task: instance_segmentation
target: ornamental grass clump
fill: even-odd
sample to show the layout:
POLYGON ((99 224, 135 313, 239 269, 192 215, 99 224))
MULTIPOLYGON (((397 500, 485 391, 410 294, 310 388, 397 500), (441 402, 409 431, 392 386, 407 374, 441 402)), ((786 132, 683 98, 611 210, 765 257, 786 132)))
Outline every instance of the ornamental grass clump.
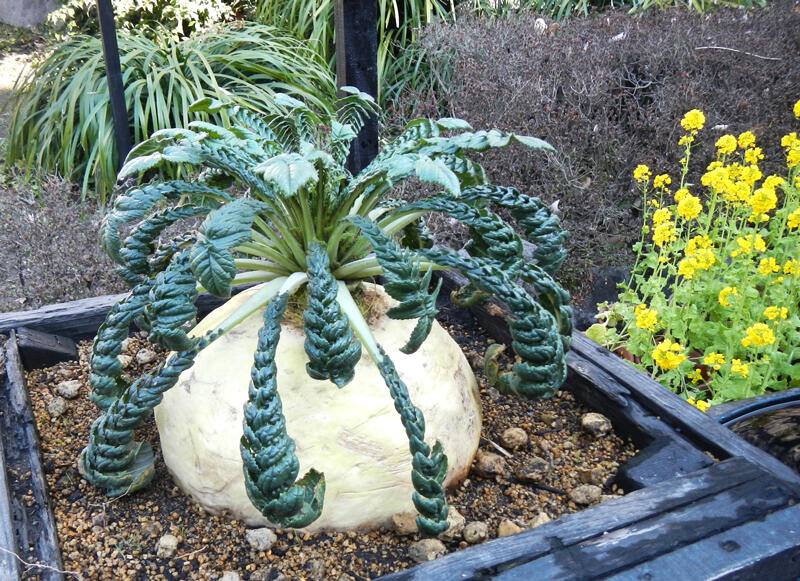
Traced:
POLYGON ((473 131, 466 122, 453 118, 414 121, 360 173, 353 176, 345 167, 346 156, 364 118, 378 110, 370 96, 347 88, 331 114, 317 112, 290 96, 276 96, 272 113, 262 117, 205 97, 192 106, 192 111, 221 115, 225 124, 195 121, 186 128, 159 131, 132 151, 119 179, 149 174, 164 164, 181 164, 201 171, 193 181, 151 181, 121 194, 103 222, 100 239, 133 291, 112 309, 96 337, 90 362, 91 399, 106 411, 94 424, 78 465, 82 475, 114 496, 142 488, 153 477, 153 452, 148 444, 133 441, 133 432, 205 347, 266 306, 254 356, 240 448, 248 497, 270 522, 283 527, 305 527, 321 514, 325 490, 325 477, 313 468, 297 482, 298 464, 280 404, 275 356, 282 318, 290 299, 301 306, 308 374, 346 390, 363 348, 378 367, 408 437, 419 529, 424 535, 436 534, 446 528, 447 508, 441 483, 448 464, 441 445, 425 443, 425 423, 391 361, 375 339, 357 303, 358 282, 382 275, 387 293, 400 303, 386 311, 392 319, 418 319, 402 351, 408 354, 418 349, 431 329, 437 310, 435 304, 440 284, 432 285, 433 270, 456 268, 471 281, 453 299, 467 304, 494 295, 507 305, 516 361, 510 371, 494 370, 498 390, 527 397, 552 395, 566 378, 565 355, 571 335, 569 296, 551 277, 565 257, 563 232, 557 219, 541 201, 510 188, 488 184, 482 168, 465 154, 516 142, 537 149, 551 149, 543 140, 495 131, 473 131), (156 370, 130 384, 123 378, 118 357, 132 322, 149 333, 150 340, 174 351, 156 370), (202 289, 221 297, 230 297, 232 284, 265 283, 216 327, 199 338, 188 334, 196 319, 195 298, 202 289), (464 253, 433 246, 421 219, 430 212, 441 212, 466 224, 472 239, 464 253), (395 185, 412 177, 439 187, 444 191, 410 204, 390 197, 395 185), (197 231, 158 242, 166 226, 201 216, 204 220, 197 231), (521 236, 490 208, 505 209, 536 249, 525 259, 521 236), (119 229, 134 224, 123 241, 119 229), (533 297, 521 283, 531 283, 533 297))
MULTIPOLYGON (((678 176, 654 175, 646 165, 638 165, 633 174, 644 198, 644 225, 634 250, 639 254, 629 282, 622 285, 617 303, 601 305, 600 322, 589 329, 586 334, 613 349, 621 349, 635 365, 704 411, 710 405, 800 386, 800 149, 800 140, 794 131, 780 140, 785 156, 786 173, 763 176, 758 164, 765 158, 753 132, 746 131, 738 135, 724 135, 716 140, 716 159, 709 164, 698 185, 687 182, 692 149, 705 122, 703 113, 693 109, 680 121, 684 132, 678 143, 685 149, 678 176)), ((794 105, 793 114, 800 119, 800 100, 794 105)))

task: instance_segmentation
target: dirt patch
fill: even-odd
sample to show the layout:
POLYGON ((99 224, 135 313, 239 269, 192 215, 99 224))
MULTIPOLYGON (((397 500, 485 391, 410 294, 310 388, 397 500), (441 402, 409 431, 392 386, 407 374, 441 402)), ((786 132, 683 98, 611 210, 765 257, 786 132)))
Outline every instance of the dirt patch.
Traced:
MULTIPOLYGON (((161 458, 156 430, 152 419, 136 437, 153 443, 156 454, 156 477, 144 491, 111 500, 78 476, 75 464, 97 411, 87 398, 87 370, 88 343, 81 346, 81 361, 29 373, 27 379, 42 444, 43 462, 55 514, 65 569, 79 572, 87 579, 214 579, 229 571, 238 572, 242 579, 328 579, 340 581, 366 580, 414 565, 408 549, 419 538, 415 535, 402 536, 392 531, 305 534, 278 530, 277 541, 270 550, 256 551, 247 542, 245 525, 206 513, 175 487, 161 458), (77 399, 68 400, 64 414, 51 419, 47 411, 59 382, 78 380, 81 386, 77 399), (170 533, 180 541, 172 557, 157 556, 156 545, 161 536, 170 533)), ((486 387, 482 372, 477 371, 484 413, 481 449, 503 455, 509 468, 506 476, 485 477, 472 473, 447 499, 468 522, 483 522, 491 539, 497 536, 502 520, 512 521, 519 529, 581 509, 565 494, 586 483, 597 485, 608 498, 622 493, 612 481, 618 465, 636 452, 612 433, 596 439, 580 430, 580 417, 587 411, 566 391, 560 391, 553 399, 530 402, 504 396, 486 387), (521 428, 529 438, 528 444, 501 454, 496 445, 508 427, 521 428), (524 482, 513 475, 537 456, 549 467, 538 483, 524 482)), ((473 364, 486 347, 482 330, 444 322, 473 364)), ((126 354, 134 360, 126 371, 135 377, 143 371, 134 357, 143 342, 133 339, 126 354)), ((449 553, 469 545, 460 534, 445 543, 449 553)))

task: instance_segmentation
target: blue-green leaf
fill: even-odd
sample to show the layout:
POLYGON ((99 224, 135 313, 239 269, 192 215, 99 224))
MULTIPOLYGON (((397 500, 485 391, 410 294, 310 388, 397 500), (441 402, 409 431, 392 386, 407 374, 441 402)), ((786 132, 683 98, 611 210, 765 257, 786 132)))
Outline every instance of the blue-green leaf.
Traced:
POLYGON ((284 196, 291 197, 310 182, 314 183, 318 180, 318 175, 314 165, 298 153, 288 153, 278 155, 254 167, 253 172, 263 174, 264 180, 275 185, 284 196))
POLYGON ((440 185, 449 193, 454 196, 460 195, 460 184, 457 176, 441 161, 424 156, 420 156, 415 165, 415 172, 417 176, 421 181, 440 185))

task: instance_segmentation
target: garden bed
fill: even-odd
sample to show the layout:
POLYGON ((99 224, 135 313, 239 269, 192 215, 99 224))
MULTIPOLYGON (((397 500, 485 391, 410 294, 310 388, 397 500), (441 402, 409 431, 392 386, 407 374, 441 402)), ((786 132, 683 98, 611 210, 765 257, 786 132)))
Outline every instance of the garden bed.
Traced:
MULTIPOLYGON (((628 435, 645 451, 627 469, 628 488, 645 488, 511 537, 468 548, 387 579, 528 578, 535 574, 577 579, 580 571, 597 570, 594 579, 646 566, 649 561, 682 562, 680 547, 703 548, 702 556, 718 552, 720 560, 696 558, 696 567, 727 563, 756 577, 768 570, 779 580, 798 553, 792 519, 797 517, 790 505, 799 499, 800 476, 746 443, 577 333, 569 360, 569 392, 537 405, 572 408, 572 394, 613 419, 617 432, 628 435), (735 543, 752 535, 757 526, 771 530, 756 543, 735 543), (732 537, 736 550, 720 550, 720 535, 732 537), (600 567, 596 551, 610 551, 615 557, 600 567), (681 524, 696 518, 704 526, 690 530, 681 524), (736 507, 728 518, 721 505, 736 507), (654 472, 653 465, 671 468, 654 472)), ((102 578, 102 570, 119 578, 120 567, 139 562, 130 569, 130 579, 155 574, 170 578, 188 578, 205 562, 204 575, 238 569, 244 578, 276 579, 283 567, 274 565, 301 556, 305 566, 283 575, 310 578, 324 570, 323 578, 348 579, 374 578, 395 569, 386 566, 392 560, 402 568, 413 565, 406 552, 414 538, 400 538, 394 533, 304 535, 281 533, 272 555, 253 553, 246 543, 244 527, 202 514, 195 508, 177 510, 183 495, 172 486, 161 463, 162 483, 130 499, 108 500, 75 475, 72 460, 84 441, 86 429, 73 421, 67 460, 52 466, 46 462, 52 448, 44 456, 55 504, 70 505, 80 515, 71 521, 74 539, 65 560, 68 570, 77 554, 92 559, 96 568, 92 573, 78 565, 89 578, 102 578), (159 535, 171 531, 183 540, 174 560, 149 557, 158 539, 144 536, 155 530, 159 535), (233 541, 232 547, 209 558, 216 539, 210 528, 214 521, 223 522, 221 536, 233 541), (321 549, 336 546, 337 565, 326 565, 321 549), (120 517, 125 502, 134 510, 135 525, 120 517)), ((451 500, 470 520, 484 518, 495 527, 506 516, 524 526, 539 510, 558 517, 551 503, 560 494, 528 487, 501 477, 487 480, 471 477, 473 488, 460 490, 451 500), (496 495, 494 506, 522 506, 517 517, 487 503, 494 515, 469 512, 476 497, 496 495)), ((492 416, 517 413, 517 423, 533 434, 552 431, 541 419, 549 410, 499 398, 485 405, 489 430, 493 430, 492 416)), ((503 340, 502 313, 496 308, 475 311, 487 335, 503 340)), ((555 440, 581 440, 574 416, 555 440)), ((69 375, 84 376, 86 367, 72 363, 61 368, 62 382, 69 375)), ((53 328, 80 327, 77 320, 63 314, 53 328)), ((0 316, 0 329, 8 327, 14 315, 0 316)), ((451 551, 467 545, 462 540, 448 543, 451 551)), ((45 399, 34 394, 34 407, 42 408, 45 399)), ((47 329, 46 314, 39 323, 47 329)), ((567 489, 579 482, 560 485, 567 489)), ((30 377, 42 377, 40 370, 30 377)), ((85 309, 81 318, 93 311, 85 309)))

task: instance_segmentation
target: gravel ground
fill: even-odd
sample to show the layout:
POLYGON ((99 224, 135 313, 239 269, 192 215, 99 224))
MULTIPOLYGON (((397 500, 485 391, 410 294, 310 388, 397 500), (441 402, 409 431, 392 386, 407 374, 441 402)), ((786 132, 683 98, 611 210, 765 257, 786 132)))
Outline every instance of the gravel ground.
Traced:
MULTIPOLYGON (((419 537, 388 531, 307 534, 280 530, 271 549, 257 552, 248 543, 245 525, 205 513, 174 485, 160 456, 155 423, 151 420, 136 438, 152 442, 156 453, 156 477, 148 489, 127 497, 109 499, 78 476, 74 462, 87 440, 88 429, 98 412, 88 400, 87 361, 90 345, 82 344, 81 360, 30 373, 27 378, 43 448, 42 454, 66 570, 83 579, 216 579, 231 571, 244 580, 308 579, 367 580, 415 565, 410 553, 419 537), (80 382, 80 391, 75 399, 62 400, 66 405, 62 414, 52 417, 57 384, 74 379, 80 382), (171 533, 179 542, 172 556, 157 556, 158 540, 171 533)), ((584 484, 595 485, 595 493, 621 495, 613 481, 617 466, 636 452, 612 433, 596 439, 580 429, 580 418, 586 412, 567 391, 561 391, 552 399, 529 402, 501 395, 486 386, 482 372, 477 371, 484 414, 481 453, 495 454, 505 461, 505 474, 480 474, 475 465, 463 484, 449 495, 448 501, 464 517, 476 539, 466 535, 471 542, 479 542, 481 526, 468 523, 484 523, 489 539, 582 509, 569 495, 584 484), (503 434, 509 428, 522 429, 529 441, 513 449, 503 434), (544 465, 544 474, 531 484, 518 476, 536 462, 544 465)), ((448 326, 475 367, 486 346, 482 331, 448 326)), ((139 338, 132 339, 126 353, 132 360, 126 372, 135 377, 156 363, 143 367, 136 363, 135 354, 147 345, 139 338)), ((449 553, 469 545, 461 534, 444 543, 449 553)))

